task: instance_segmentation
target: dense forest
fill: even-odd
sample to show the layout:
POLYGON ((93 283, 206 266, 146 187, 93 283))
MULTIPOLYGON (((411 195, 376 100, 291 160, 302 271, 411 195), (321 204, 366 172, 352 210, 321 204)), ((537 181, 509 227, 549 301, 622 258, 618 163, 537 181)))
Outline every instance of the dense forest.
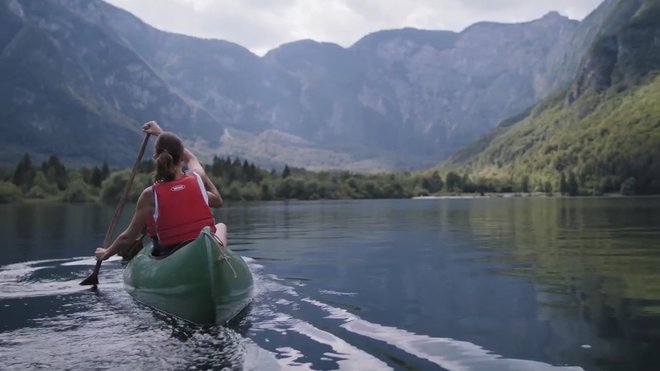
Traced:
POLYGON ((559 97, 533 109, 524 120, 512 126, 505 125, 459 152, 448 163, 443 169, 470 173, 474 176, 496 179, 503 179, 511 183, 527 184, 527 187, 553 192, 594 195, 619 191, 628 194, 656 194, 660 193, 660 117, 660 75, 646 78, 639 86, 620 92, 612 89, 600 94, 586 94, 569 106, 559 97))

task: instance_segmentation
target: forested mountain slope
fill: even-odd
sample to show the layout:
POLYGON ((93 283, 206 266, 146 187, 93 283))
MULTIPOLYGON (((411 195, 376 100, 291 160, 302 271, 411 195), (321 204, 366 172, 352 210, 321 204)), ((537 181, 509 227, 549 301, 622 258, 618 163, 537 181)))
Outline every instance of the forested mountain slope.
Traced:
POLYGON ((463 149, 442 165, 446 168, 468 172, 473 180, 480 182, 491 180, 511 184, 518 189, 525 188, 550 191, 564 190, 569 180, 576 183, 578 189, 572 192, 595 193, 624 190, 628 192, 647 193, 660 193, 660 0, 623 0, 614 4, 595 31, 596 36, 581 64, 578 75, 571 87, 545 100, 535 107, 520 121, 514 119, 503 123, 499 128, 463 149))

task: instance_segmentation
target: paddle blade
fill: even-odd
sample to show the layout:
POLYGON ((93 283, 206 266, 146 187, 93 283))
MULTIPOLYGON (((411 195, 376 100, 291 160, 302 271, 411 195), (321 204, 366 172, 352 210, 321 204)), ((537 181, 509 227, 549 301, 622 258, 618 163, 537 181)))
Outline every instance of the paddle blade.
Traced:
POLYGON ((82 286, 89 285, 98 285, 99 281, 98 280, 98 275, 93 275, 93 274, 91 275, 81 282, 80 281, 80 285, 84 285, 82 286))
POLYGON ((98 260, 94 269, 94 270, 91 275, 81 282, 80 281, 80 285, 94 285, 94 286, 98 285, 99 281, 98 280, 98 275, 99 271, 102 261, 98 260))

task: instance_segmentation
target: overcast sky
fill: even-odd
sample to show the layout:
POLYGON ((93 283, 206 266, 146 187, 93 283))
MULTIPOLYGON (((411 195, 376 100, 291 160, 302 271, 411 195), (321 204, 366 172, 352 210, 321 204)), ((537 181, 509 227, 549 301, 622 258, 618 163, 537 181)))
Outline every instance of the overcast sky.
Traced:
POLYGON ((603 0, 105 0, 110 3, 129 11, 148 23, 160 29, 194 36, 227 40, 241 45, 260 55, 284 43, 302 39, 310 39, 338 43, 346 48, 367 34, 378 30, 408 27, 460 31, 471 24, 483 20, 510 23, 537 19, 553 9, 570 18, 581 20, 600 4, 603 0))

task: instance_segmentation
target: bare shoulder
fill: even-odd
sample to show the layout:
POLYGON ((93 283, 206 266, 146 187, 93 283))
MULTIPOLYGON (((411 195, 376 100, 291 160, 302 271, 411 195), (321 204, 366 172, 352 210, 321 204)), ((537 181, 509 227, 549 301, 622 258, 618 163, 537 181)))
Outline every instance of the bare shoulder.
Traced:
POLYGON ((147 187, 141 192, 140 198, 150 196, 154 195, 153 194, 153 187, 151 186, 147 187))
POLYGON ((153 203, 153 190, 151 186, 150 186, 146 188, 145 188, 140 195, 137 202, 138 206, 151 204, 153 203))

